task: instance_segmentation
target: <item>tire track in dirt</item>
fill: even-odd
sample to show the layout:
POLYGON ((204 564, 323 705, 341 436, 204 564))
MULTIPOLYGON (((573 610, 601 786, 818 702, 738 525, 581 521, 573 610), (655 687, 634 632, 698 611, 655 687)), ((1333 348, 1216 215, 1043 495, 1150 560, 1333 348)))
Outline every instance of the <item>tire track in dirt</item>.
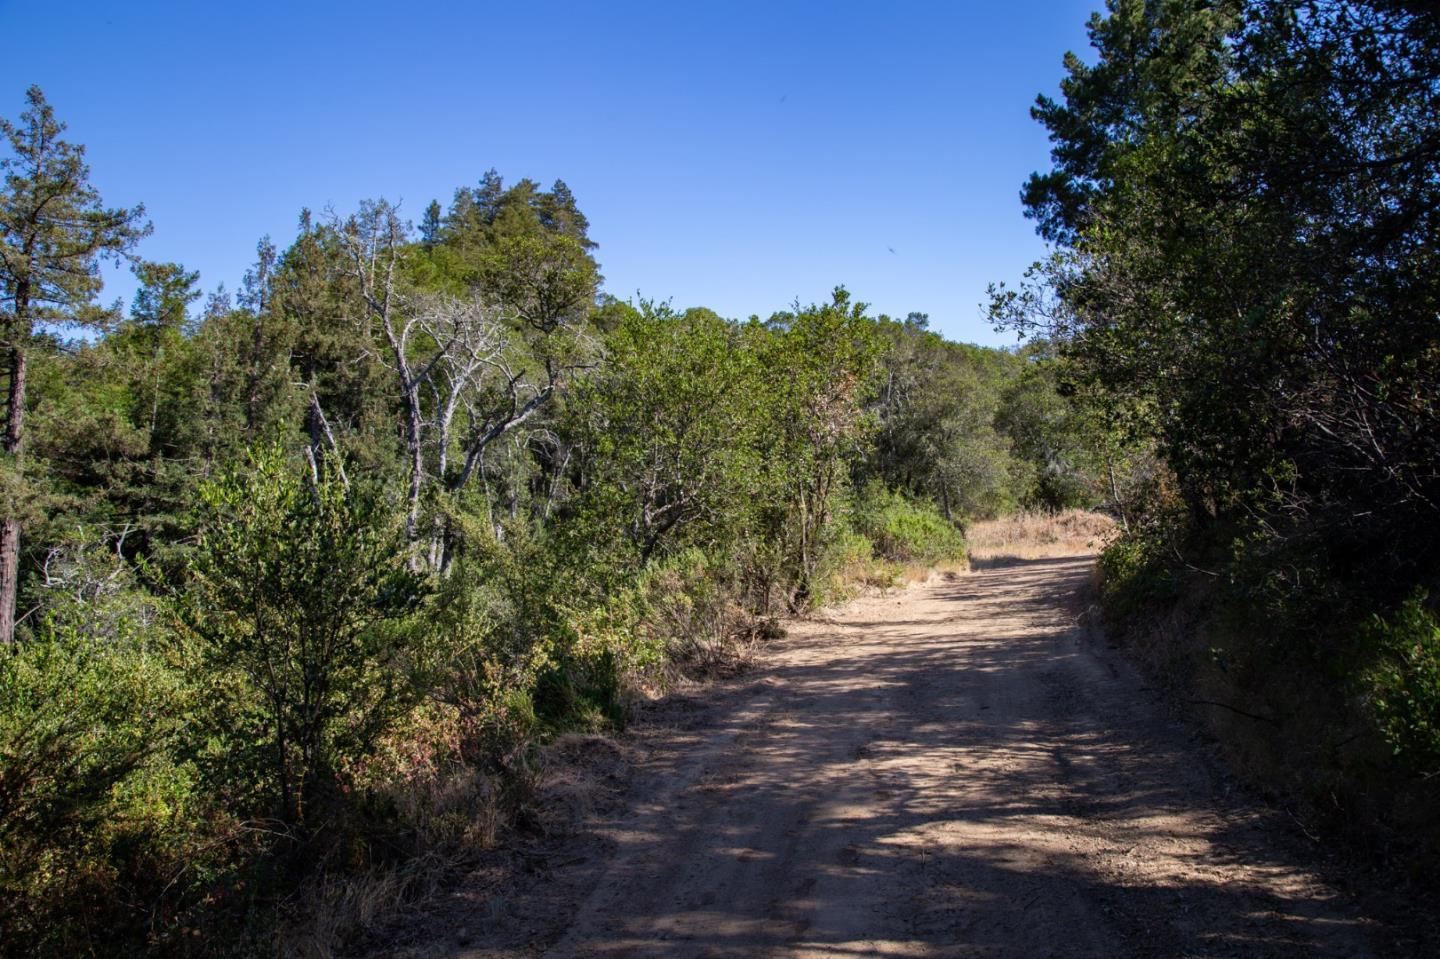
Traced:
POLYGON ((509 889, 505 909, 469 919, 466 945, 415 951, 417 955, 596 957, 834 957, 1371 956, 1381 930, 1316 874, 1307 851, 1268 809, 1210 770, 1189 730, 1158 706, 1125 662, 1077 623, 1078 602, 1091 572, 1090 556, 1012 562, 858 601, 800 625, 768 650, 753 675, 636 725, 639 760, 627 797, 571 844, 589 847, 585 863, 509 889))

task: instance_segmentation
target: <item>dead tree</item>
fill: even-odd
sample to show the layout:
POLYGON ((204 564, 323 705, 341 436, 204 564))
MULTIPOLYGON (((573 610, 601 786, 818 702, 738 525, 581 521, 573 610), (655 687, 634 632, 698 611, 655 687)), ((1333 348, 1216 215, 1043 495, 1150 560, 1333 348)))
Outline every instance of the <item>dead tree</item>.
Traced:
MULTIPOLYGON (((355 285, 362 310, 357 320, 369 331, 378 361, 393 374, 408 472, 405 531, 413 550, 411 563, 443 570, 450 562, 445 521, 422 522, 422 505, 431 492, 458 493, 469 484, 491 443, 526 424, 554 395, 570 365, 515 334, 522 321, 479 293, 465 298, 402 289, 400 269, 409 246, 409 230, 389 203, 365 202, 358 213, 342 222, 332 216, 332 223, 345 254, 345 272, 355 285)), ((543 331, 546 339, 563 332, 559 323, 543 331)))

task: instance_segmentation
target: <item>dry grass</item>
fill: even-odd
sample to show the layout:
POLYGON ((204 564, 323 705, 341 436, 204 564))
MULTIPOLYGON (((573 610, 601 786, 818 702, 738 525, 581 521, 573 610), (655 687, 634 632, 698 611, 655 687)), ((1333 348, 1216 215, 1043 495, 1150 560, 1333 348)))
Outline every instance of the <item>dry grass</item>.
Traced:
MULTIPOLYGON (((432 898, 464 868, 473 868, 478 854, 508 840, 509 822, 491 782, 478 774, 455 778, 434 789, 417 788, 411 804, 426 807, 425 815, 443 820, 466 810, 472 822, 463 830, 448 822, 414 824, 422 831, 429 851, 400 865, 379 867, 310 884, 288 905, 289 919, 279 930, 274 952, 285 959, 329 959, 348 954, 369 934, 403 920, 404 915, 432 898)), ((534 795, 526 807, 534 818, 533 827, 548 836, 572 834, 597 807, 617 802, 625 782, 625 771, 636 759, 637 751, 625 741, 598 734, 564 733, 537 751, 532 772, 534 795)))
POLYGON ((1106 545, 1114 534, 1117 525, 1109 516, 1087 510, 1069 510, 1056 514, 1024 512, 973 524, 966 533, 971 559, 978 562, 1069 556, 1097 552, 1106 545))
POLYGON ((275 953, 287 959, 327 959, 346 954, 347 947, 374 930, 392 922, 410 908, 431 898, 476 852, 495 846, 510 817, 496 779, 471 768, 449 775, 395 784, 388 796, 421 852, 399 864, 379 865, 311 881, 284 907, 285 917, 276 933, 275 953))
POLYGON ((933 563, 897 562, 880 559, 869 559, 848 563, 834 574, 822 592, 820 600, 812 610, 814 612, 864 596, 882 596, 917 583, 923 583, 935 576, 952 576, 968 571, 970 564, 968 558, 933 563))
POLYGON ((434 854, 426 854, 399 866, 370 869, 357 875, 337 878, 313 885, 302 891, 290 905, 292 919, 278 930, 274 953, 286 959, 335 959, 358 936, 395 917, 408 906, 431 897, 453 872, 456 862, 434 854))
POLYGON ((614 801, 625 777, 626 770, 637 760, 639 754, 633 744, 625 740, 601 734, 572 732, 560 735, 540 752, 542 772, 536 804, 541 827, 549 835, 572 833, 596 808, 614 801))

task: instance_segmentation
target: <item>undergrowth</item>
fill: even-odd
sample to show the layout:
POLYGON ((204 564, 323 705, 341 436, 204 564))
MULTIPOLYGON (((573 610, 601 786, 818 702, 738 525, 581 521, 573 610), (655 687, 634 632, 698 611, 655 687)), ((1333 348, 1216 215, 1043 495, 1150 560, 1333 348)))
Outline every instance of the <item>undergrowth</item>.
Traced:
POLYGON ((1238 535, 1227 550, 1158 524, 1122 537, 1105 549, 1099 562, 1100 592, 1107 621, 1153 675, 1196 714, 1224 746, 1234 767, 1254 784, 1293 805, 1314 826, 1365 855, 1377 848, 1418 875, 1440 860, 1440 818, 1435 800, 1440 771, 1440 625, 1426 594, 1420 591, 1389 609, 1362 614, 1367 598, 1335 587, 1335 578, 1315 572, 1318 594, 1308 586, 1304 563, 1257 555, 1253 539, 1238 535))

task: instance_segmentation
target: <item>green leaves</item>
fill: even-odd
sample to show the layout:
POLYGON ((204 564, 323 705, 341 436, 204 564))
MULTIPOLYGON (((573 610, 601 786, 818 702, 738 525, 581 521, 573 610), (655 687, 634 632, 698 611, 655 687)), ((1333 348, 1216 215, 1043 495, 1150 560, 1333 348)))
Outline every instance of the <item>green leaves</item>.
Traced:
MULTIPOLYGON (((8 142, 8 155, 0 155, 0 311, 0 358, 8 377, 3 435, 0 439, 0 453, 18 470, 24 449, 28 357, 37 322, 94 323, 95 315, 84 310, 101 286, 97 267, 102 256, 125 256, 149 228, 140 224, 144 209, 106 209, 90 182, 83 149, 59 138, 64 129, 38 87, 27 90, 28 110, 21 115, 19 125, 0 118, 0 136, 8 142)), ((0 520, 0 646, 13 642, 19 579, 21 519, 8 510, 0 520)))
POLYGON ((591 452, 584 508, 591 523, 614 523, 638 554, 639 563, 687 544, 713 546, 740 536, 750 510, 761 457, 762 432, 767 422, 761 366, 741 329, 705 312, 681 314, 647 303, 630 315, 607 337, 608 356, 604 368, 580 386, 571 402, 581 420, 579 437, 591 452))
POLYGON ((965 560, 965 537, 959 528, 926 504, 913 502, 901 494, 875 487, 858 496, 851 524, 872 543, 875 557, 889 562, 932 564, 965 560))
POLYGON ((425 580, 405 567, 392 505, 374 490, 349 486, 327 469, 308 479, 274 449, 260 449, 247 470, 235 470, 201 489, 210 517, 191 566, 192 586, 180 604, 182 624, 199 642, 205 670, 232 672, 238 681, 226 720, 252 746, 264 744, 251 771, 276 804, 275 814, 296 827, 304 824, 311 804, 323 800, 344 764, 364 754, 407 699, 402 658, 408 641, 404 623, 426 593, 425 580))
POLYGON ((97 640, 84 627, 46 627, 18 645, 0 650, 0 917, 9 947, 53 955, 75 954, 99 940, 91 923, 105 925, 105 937, 143 936, 143 920, 104 894, 122 893, 128 901, 148 901, 159 892, 158 872, 173 868, 170 847, 184 848, 195 827, 192 771, 174 759, 190 704, 189 694, 162 640, 152 632, 126 631, 97 640))
POLYGON ((0 796, 0 834, 5 846, 71 841, 114 811, 108 806, 112 790, 168 750, 180 720, 181 684, 161 650, 147 648, 135 635, 124 635, 98 644, 74 628, 45 632, 18 648, 0 655, 0 796))
POLYGON ((1116 2, 1090 28, 1100 60, 1093 67, 1069 60, 1063 100, 1036 111, 1054 140, 1054 166, 1026 198, 1043 231, 1074 248, 1043 268, 1059 303, 1002 295, 996 306, 1049 320, 1082 393, 1096 401, 1103 421, 1150 434, 1173 472, 1192 525, 1202 530, 1252 524, 1273 541, 1275 562, 1297 542, 1340 560, 1329 575, 1393 602, 1440 564, 1440 441, 1435 407, 1413 399, 1440 393, 1436 364, 1440 227, 1432 213, 1440 199, 1440 57, 1434 20, 1390 3, 1311 4, 1280 0, 1207 4, 1116 2), (1373 567, 1343 557, 1376 556, 1373 567))
POLYGON ((1412 597, 1388 618, 1374 617, 1366 629, 1366 639, 1378 652, 1378 661, 1368 672, 1369 698, 1381 731, 1397 757, 1409 771, 1429 777, 1440 774, 1440 622, 1426 605, 1426 595, 1422 592, 1412 597))

